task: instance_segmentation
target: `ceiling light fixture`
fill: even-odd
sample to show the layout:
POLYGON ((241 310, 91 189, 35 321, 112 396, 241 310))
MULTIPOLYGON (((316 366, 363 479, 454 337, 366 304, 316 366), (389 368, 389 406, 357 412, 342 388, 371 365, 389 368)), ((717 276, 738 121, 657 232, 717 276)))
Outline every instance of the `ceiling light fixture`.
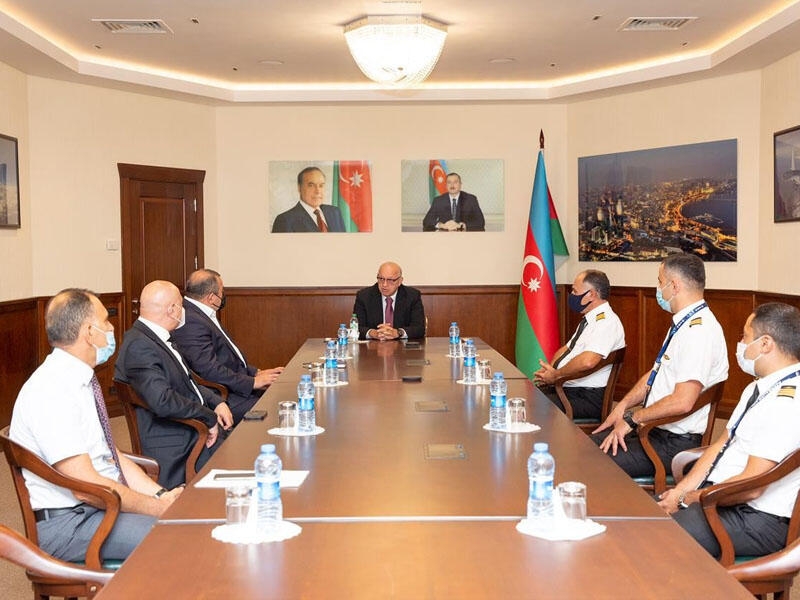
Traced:
POLYGON ((361 71, 370 79, 380 84, 398 87, 408 87, 419 83, 426 79, 436 64, 442 51, 447 33, 447 25, 419 14, 405 14, 403 15, 368 15, 344 25, 344 33, 350 52, 361 71))

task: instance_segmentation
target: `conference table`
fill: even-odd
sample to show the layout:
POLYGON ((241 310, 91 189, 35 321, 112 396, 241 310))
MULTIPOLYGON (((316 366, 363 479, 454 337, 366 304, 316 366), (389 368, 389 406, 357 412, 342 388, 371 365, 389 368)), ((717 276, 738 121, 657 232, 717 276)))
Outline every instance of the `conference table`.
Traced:
POLYGON ((274 442, 285 469, 310 471, 301 487, 281 489, 284 517, 303 527, 299 536, 282 542, 253 545, 223 543, 211 538, 212 529, 225 521, 224 490, 189 485, 102 592, 99 597, 272 598, 599 598, 752 597, 726 571, 666 515, 657 504, 588 439, 512 364, 477 338, 478 356, 491 359, 493 370, 502 370, 508 382, 508 396, 526 398, 528 420, 542 428, 534 433, 488 432, 489 386, 460 384, 462 360, 447 357, 447 338, 430 338, 417 345, 397 342, 355 344, 347 366, 348 384, 316 390, 316 416, 325 433, 308 437, 275 436, 267 431, 277 426, 277 402, 296 399, 296 382, 323 353, 324 339, 307 340, 255 407, 269 411, 266 420, 241 422, 196 478, 195 483, 212 469, 250 469, 261 444, 274 442), (555 482, 574 480, 586 483, 588 517, 607 526, 605 533, 577 542, 549 541, 520 534, 514 527, 525 514, 528 488, 527 459, 535 442, 547 441, 556 460, 555 482))

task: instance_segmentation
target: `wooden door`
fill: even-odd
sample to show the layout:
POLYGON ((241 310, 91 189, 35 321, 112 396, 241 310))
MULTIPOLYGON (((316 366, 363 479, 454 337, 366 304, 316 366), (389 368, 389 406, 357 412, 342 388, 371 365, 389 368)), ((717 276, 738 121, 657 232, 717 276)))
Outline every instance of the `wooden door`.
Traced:
POLYGON ((204 171, 128 164, 119 163, 118 167, 121 187, 122 275, 124 302, 123 324, 126 331, 138 316, 139 295, 144 285, 156 279, 168 280, 182 290, 188 275, 194 270, 203 266, 203 189, 204 171))

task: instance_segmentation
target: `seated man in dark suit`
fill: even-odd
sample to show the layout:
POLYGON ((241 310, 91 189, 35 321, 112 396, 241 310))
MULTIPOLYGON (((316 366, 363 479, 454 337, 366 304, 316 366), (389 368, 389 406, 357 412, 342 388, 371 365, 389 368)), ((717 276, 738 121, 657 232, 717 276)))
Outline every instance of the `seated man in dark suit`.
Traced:
POLYGON ((290 209, 277 215, 273 223, 272 233, 288 232, 345 232, 344 222, 339 208, 330 204, 324 204, 325 194, 325 175, 318 167, 306 167, 297 175, 297 184, 300 197, 300 201, 290 209))
POLYGON ((353 310, 359 321, 360 339, 372 339, 385 340, 423 338, 425 334, 425 316, 420 292, 415 288, 404 286, 401 266, 392 262, 386 262, 380 266, 377 276, 377 283, 370 287, 362 289, 357 293, 353 310))
POLYGON ((195 373, 212 382, 224 385, 229 391, 227 402, 232 414, 234 426, 238 424, 260 397, 266 387, 275 381, 284 367, 262 370, 248 364, 243 354, 220 324, 216 312, 224 307, 226 299, 223 282, 219 273, 209 269, 201 269, 191 274, 186 284, 184 303, 186 318, 184 326, 173 331, 172 338, 178 350, 195 373))
POLYGON ((181 295, 177 287, 167 281, 153 281, 144 287, 140 296, 140 317, 125 334, 115 368, 115 379, 131 385, 140 398, 148 404, 150 411, 136 409, 143 453, 157 460, 161 468, 158 483, 169 489, 185 482, 185 464, 198 434, 190 427, 167 420, 171 418, 191 418, 200 420, 209 427, 209 438, 197 464, 198 470, 218 447, 219 428, 228 429, 232 426, 232 416, 228 407, 215 392, 195 383, 181 357, 170 341, 171 332, 184 324, 184 312, 181 295))
POLYGON ((476 196, 462 191, 460 174, 454 173, 448 173, 446 180, 448 193, 438 196, 434 199, 428 212, 423 220, 423 231, 485 231, 485 219, 476 196))

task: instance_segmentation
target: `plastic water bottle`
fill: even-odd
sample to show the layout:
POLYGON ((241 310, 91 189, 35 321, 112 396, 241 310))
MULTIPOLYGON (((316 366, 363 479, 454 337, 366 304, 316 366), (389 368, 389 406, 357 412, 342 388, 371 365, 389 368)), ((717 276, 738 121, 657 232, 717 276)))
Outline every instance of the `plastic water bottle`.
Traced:
POLYGON ((464 364, 463 381, 466 383, 475 383, 477 379, 476 354, 476 350, 472 339, 467 339, 464 351, 464 364))
POLYGON ((349 331, 347 327, 344 323, 341 323, 338 330, 337 335, 338 340, 337 349, 337 358, 346 359, 348 355, 348 351, 349 331))
POLYGON ((529 494, 527 509, 527 518, 533 521, 539 526, 547 526, 551 524, 553 515, 553 483, 555 467, 554 457, 549 452, 549 447, 547 443, 534 443, 533 451, 528 460, 529 494))
POLYGON ((460 329, 457 322, 451 322, 449 329, 449 355, 452 357, 461 357, 461 350, 460 329))
POLYGON ((349 337, 352 342, 358 341, 359 337, 359 324, 358 319, 356 313, 353 313, 350 319, 349 324, 349 337))
POLYGON ((506 411, 507 383, 502 372, 494 372, 492 380, 490 384, 490 393, 491 399, 489 415, 489 424, 491 428, 498 429, 507 429, 506 411))
POLYGON ((299 432, 308 433, 312 433, 316 430, 315 413, 315 389, 309 374, 303 374, 297 388, 298 399, 297 428, 299 432))
POLYGON ((256 459, 254 467, 257 486, 257 524, 260 529, 269 530, 274 529, 282 519, 282 503, 280 495, 280 479, 282 464, 276 453, 275 444, 263 444, 261 448, 261 452, 256 459))
POLYGON ((324 380, 326 385, 335 385, 338 381, 337 350, 337 342, 334 340, 328 340, 325 353, 324 380))

